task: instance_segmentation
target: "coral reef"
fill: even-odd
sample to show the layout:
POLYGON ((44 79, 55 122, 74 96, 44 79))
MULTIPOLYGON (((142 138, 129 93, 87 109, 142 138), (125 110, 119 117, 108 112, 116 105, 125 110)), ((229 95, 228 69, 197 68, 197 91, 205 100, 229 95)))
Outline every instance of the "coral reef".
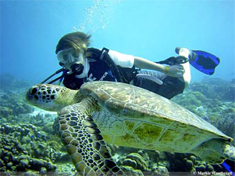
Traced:
POLYGON ((23 97, 24 93, 23 92, 19 93, 17 93, 12 91, 8 91, 6 92, 1 92, 0 97, 1 101, 0 102, 0 110, 1 118, 5 118, 8 120, 10 119, 8 118, 13 118, 13 117, 18 115, 21 114, 32 112, 34 108, 30 106, 25 102, 23 97))
POLYGON ((39 173, 44 172, 58 172, 58 170, 55 170, 59 167, 54 163, 64 162, 65 161, 69 162, 70 160, 68 156, 58 138, 53 135, 49 135, 30 124, 20 124, 16 125, 4 124, 0 126, 0 145, 1 149, 0 156, 0 171, 5 172, 13 171, 15 172, 19 172, 34 171, 39 173))
POLYGON ((28 87, 32 85, 32 83, 26 80, 18 79, 16 79, 13 75, 9 74, 5 74, 0 76, 0 88, 3 90, 7 91, 12 90, 16 90, 16 89, 18 90, 28 87))
POLYGON ((162 152, 150 150, 139 150, 139 149, 119 147, 115 149, 115 152, 118 157, 118 163, 122 168, 123 170, 128 171, 137 175, 168 175, 171 173, 176 173, 180 172, 186 174, 186 173, 203 172, 227 172, 220 164, 212 165, 207 163, 196 156, 192 154, 171 153, 167 152, 162 152))
POLYGON ((221 101, 234 101, 235 99, 235 84, 233 80, 231 81, 221 80, 223 79, 217 78, 206 78, 208 79, 204 79, 200 82, 197 82, 193 84, 190 86, 193 91, 198 91, 202 93, 208 98, 214 99, 218 99, 221 101))
POLYGON ((202 81, 193 83, 188 87, 184 93, 173 98, 172 100, 184 107, 188 109, 209 122, 215 126, 223 132, 229 136, 233 137, 235 140, 235 126, 234 128, 235 120, 235 88, 234 90, 235 85, 234 81, 227 81, 217 78, 211 78, 209 79, 205 79, 202 81))

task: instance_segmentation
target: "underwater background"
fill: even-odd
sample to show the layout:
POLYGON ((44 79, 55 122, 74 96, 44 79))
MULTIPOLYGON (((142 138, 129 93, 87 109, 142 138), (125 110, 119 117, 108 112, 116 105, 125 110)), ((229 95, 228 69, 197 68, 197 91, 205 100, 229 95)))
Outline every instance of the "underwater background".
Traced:
MULTIPOLYGON (((39 83, 60 68, 55 53, 55 48, 58 41, 63 35, 78 30, 91 34, 91 46, 97 48, 105 47, 123 53, 143 57, 152 61, 160 61, 172 56, 176 56, 175 47, 183 47, 202 50, 212 53, 220 58, 220 62, 213 75, 208 76, 191 67, 192 82, 182 95, 175 96, 173 100, 211 123, 223 132, 235 139, 235 49, 235 0, 123 0, 4 0, 0 1, 1 24, 0 37, 1 41, 0 48, 0 144, 1 151, 0 156, 0 172, 9 173, 20 172, 34 174, 50 172, 52 174, 65 173, 74 174, 75 170, 60 140, 53 129, 53 124, 57 114, 40 110, 29 105, 25 101, 25 91, 35 83, 39 83)), ((141 175, 140 171, 160 175, 168 175, 172 173, 192 173, 196 171, 209 172, 228 172, 222 165, 212 165, 191 154, 182 154, 122 148, 115 146, 110 146, 110 151, 118 156, 120 165, 133 167, 137 174, 141 175)))

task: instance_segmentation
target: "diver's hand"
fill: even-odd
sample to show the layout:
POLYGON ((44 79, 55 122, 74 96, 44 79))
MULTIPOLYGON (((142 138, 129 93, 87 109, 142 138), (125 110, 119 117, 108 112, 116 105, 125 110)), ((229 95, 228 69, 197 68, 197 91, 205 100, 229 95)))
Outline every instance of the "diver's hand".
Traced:
POLYGON ((175 77, 182 77, 185 71, 183 66, 181 65, 174 65, 170 66, 166 66, 166 72, 165 72, 168 76, 175 77))

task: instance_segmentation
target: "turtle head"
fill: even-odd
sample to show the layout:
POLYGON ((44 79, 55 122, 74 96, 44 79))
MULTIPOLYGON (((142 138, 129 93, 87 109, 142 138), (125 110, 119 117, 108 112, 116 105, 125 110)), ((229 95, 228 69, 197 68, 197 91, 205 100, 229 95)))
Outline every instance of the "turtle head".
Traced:
POLYGON ((26 95, 26 100, 31 104, 42 109, 50 111, 58 111, 64 107, 68 105, 73 104, 79 102, 81 98, 80 94, 78 90, 73 90, 60 86, 48 84, 39 84, 34 86, 29 89, 26 95))

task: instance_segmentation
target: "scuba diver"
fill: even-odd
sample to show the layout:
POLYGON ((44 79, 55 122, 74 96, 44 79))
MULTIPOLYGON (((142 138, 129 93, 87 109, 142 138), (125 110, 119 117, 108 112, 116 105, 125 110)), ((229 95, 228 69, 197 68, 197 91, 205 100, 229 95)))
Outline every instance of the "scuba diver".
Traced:
POLYGON ((219 63, 219 59, 213 55, 209 53, 201 51, 191 51, 185 48, 176 48, 177 57, 171 57, 163 61, 157 62, 152 62, 146 59, 124 54, 104 48, 102 50, 94 48, 88 48, 90 44, 90 36, 82 32, 73 32, 62 37, 59 41, 56 47, 56 52, 59 63, 63 68, 59 70, 42 82, 43 83, 58 73, 63 72, 61 76, 48 83, 52 83, 58 80, 63 83, 65 87, 72 89, 79 89, 82 84, 89 81, 113 81, 131 84, 148 90, 170 99, 175 96, 183 92, 190 82, 191 78, 190 68, 190 64, 199 70, 207 74, 213 74, 215 68, 219 63))

